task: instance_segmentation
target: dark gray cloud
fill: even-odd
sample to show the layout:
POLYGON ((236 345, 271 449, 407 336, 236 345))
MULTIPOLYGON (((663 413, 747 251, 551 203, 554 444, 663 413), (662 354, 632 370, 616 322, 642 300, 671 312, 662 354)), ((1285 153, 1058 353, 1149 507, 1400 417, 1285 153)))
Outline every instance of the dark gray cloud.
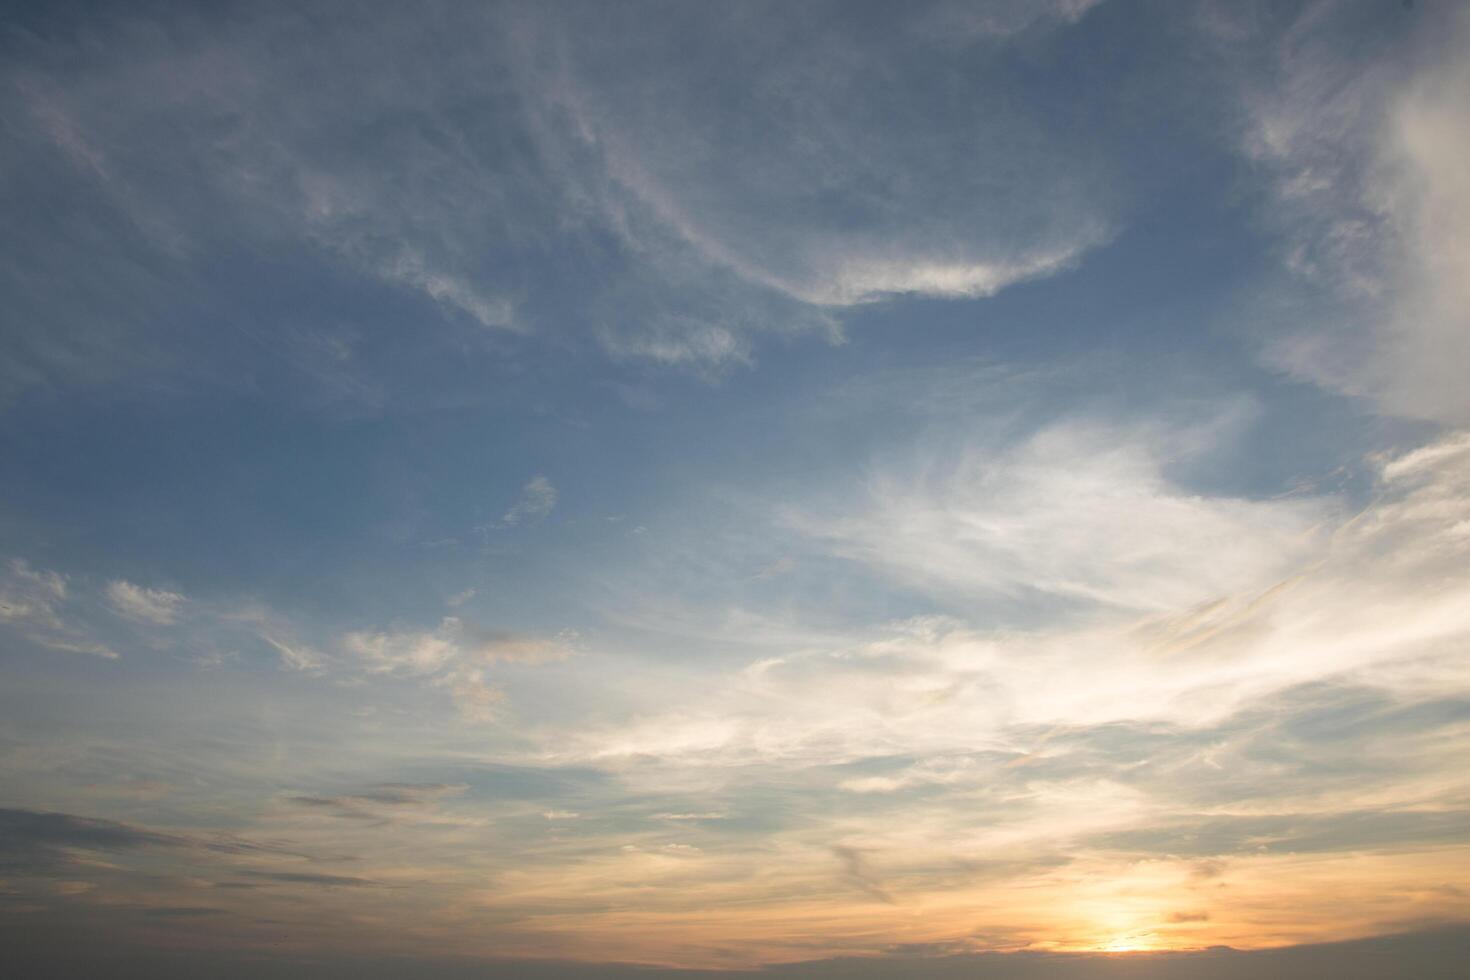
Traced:
POLYGON ((360 792, 331 796, 298 795, 285 797, 286 802, 299 807, 325 810, 347 819, 375 820, 384 819, 384 814, 395 810, 424 808, 445 797, 463 792, 466 787, 462 784, 424 783, 384 783, 360 792))
POLYGON ((228 834, 162 831, 124 822, 63 813, 4 807, 0 812, 0 866, 18 874, 52 876, 86 865, 75 852, 94 852, 121 856, 136 852, 165 851, 185 861, 211 865, 223 857, 301 856, 295 851, 279 842, 256 842, 228 834))
POLYGON ((0 847, 7 851, 20 851, 36 848, 74 847, 97 850, 119 850, 151 846, 159 847, 184 846, 190 842, 185 837, 153 831, 121 822, 83 817, 70 814, 7 808, 0 810, 0 847))
POLYGON ((24 874, 45 874, 57 872, 74 863, 73 851, 121 852, 152 848, 182 848, 196 846, 197 842, 183 835, 160 832, 122 822, 84 817, 63 813, 7 808, 0 810, 0 868, 24 874))
POLYGON ((243 870, 237 873, 251 878, 278 883, 317 885, 331 887, 360 887, 376 884, 371 880, 358 877, 304 872, 243 870))

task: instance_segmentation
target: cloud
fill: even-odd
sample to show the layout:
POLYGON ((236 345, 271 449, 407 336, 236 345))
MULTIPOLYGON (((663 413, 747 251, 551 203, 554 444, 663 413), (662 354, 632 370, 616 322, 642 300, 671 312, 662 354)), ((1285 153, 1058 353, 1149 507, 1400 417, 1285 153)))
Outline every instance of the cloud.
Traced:
POLYGON ((1331 503, 1321 499, 1258 500, 1200 495, 1171 482, 1165 464, 1205 453, 1229 418, 1194 429, 1141 426, 1133 430, 1101 422, 1063 422, 1047 427, 1014 446, 967 444, 928 450, 926 456, 874 471, 868 479, 864 505, 823 504, 819 509, 792 508, 788 524, 838 555, 875 568, 914 588, 968 597, 1040 595, 1083 605, 1145 611, 1173 610, 1207 601, 1283 573, 1311 546, 1313 532, 1331 513, 1331 503))
POLYGON ((422 257, 411 252, 402 252, 379 267, 379 274, 390 281, 404 284, 421 290, 441 306, 467 314, 481 326, 489 328, 510 328, 516 326, 513 304, 503 296, 488 295, 465 280, 428 267, 422 257))
POLYGON ((401 672, 423 674, 436 672, 461 655, 457 640, 461 625, 457 618, 447 617, 436 632, 382 633, 352 632, 343 637, 343 645, 350 652, 363 659, 371 670, 379 672, 401 672))
POLYGON ((80 816, 75 814, 19 808, 0 808, 0 867, 17 873, 53 876, 88 864, 87 852, 118 853, 151 849, 189 850, 202 855, 248 856, 284 853, 280 848, 224 834, 203 834, 160 831, 132 823, 80 816))
POLYGON ((537 664, 567 658, 573 651, 574 633, 566 632, 550 639, 522 634, 486 629, 456 617, 445 617, 436 629, 429 631, 377 632, 350 632, 342 640, 345 649, 363 659, 371 671, 413 674, 432 674, 458 661, 482 664, 507 663, 537 664))
POLYGON ((1455 663, 1455 649, 1470 632, 1470 597, 1456 571, 1470 545, 1470 441, 1458 435, 1376 463, 1377 499, 1356 514, 1332 500, 1250 501, 1189 495, 1162 482, 1151 456, 1127 441, 1096 457, 1074 447, 1109 442, 1065 432, 1065 454, 1036 453, 1034 441, 941 482, 977 509, 951 511, 930 498, 880 497, 878 516, 843 520, 831 546, 882 571, 972 595, 1027 587, 1085 602, 1081 612, 1026 629, 973 626, 956 617, 920 616, 845 641, 830 639, 765 659, 701 699, 667 697, 668 706, 616 727, 592 729, 560 742, 554 756, 566 760, 663 759, 670 765, 795 767, 844 764, 897 755, 917 760, 898 772, 843 774, 848 789, 879 796, 925 787, 968 785, 1007 764, 1027 771, 1066 746, 1058 734, 1038 739, 1038 728, 1160 723, 1181 727, 1162 740, 1203 761, 1209 753, 1185 734, 1219 722, 1256 700, 1313 682, 1358 683, 1411 700, 1465 689, 1470 680, 1455 663), (1070 559, 1075 541, 1090 535, 1089 551, 1107 556, 1095 573, 1070 559), (990 534, 1028 543, 989 560, 990 534), (1048 519, 1061 522, 1055 537, 1042 531, 1048 519), (951 562, 946 540, 964 545, 951 562))
POLYGON ((57 608, 67 597, 66 580, 57 573, 33 570, 28 563, 20 559, 12 559, 7 565, 6 574, 0 586, 0 620, 9 623, 29 623, 52 629, 63 628, 57 613, 57 608))
POLYGON ((327 31, 303 12, 268 5, 231 20, 121 10, 16 41, 5 74, 7 172, 0 188, 27 252, 12 255, 3 282, 24 324, 0 380, 5 395, 39 384, 108 384, 139 375, 230 384, 275 382, 319 409, 375 413, 426 393, 402 385, 404 363, 498 356, 528 337, 600 345, 610 356, 716 375, 755 361, 760 337, 842 337, 841 309, 900 294, 974 298, 1070 268, 1120 227, 1120 194, 1095 145, 1106 138, 1050 104, 1007 97, 1018 81, 1005 45, 1046 46, 1092 5, 1066 0, 1050 4, 930 5, 869 11, 882 27, 867 31, 834 4, 744 12, 712 8, 671 18, 634 3, 591 23, 566 8, 432 6, 421 18, 384 3, 349 28, 327 31), (302 333, 327 337, 347 327, 292 324, 213 275, 240 243, 287 258, 249 273, 287 289, 306 281, 351 311, 352 357, 334 357, 302 333), (41 269, 89 267, 88 282, 62 293, 41 269), (234 327, 205 338, 189 328, 203 309, 234 327), (63 221, 35 202, 63 198, 76 202, 63 221), (402 323, 427 313, 435 329, 404 333, 402 323))
POLYGON ((108 601, 119 615, 138 621, 161 625, 170 625, 175 622, 186 599, 182 594, 138 586, 123 580, 114 580, 107 585, 106 594, 108 601))
POLYGON ((406 811, 421 811, 434 807, 440 800, 462 794, 467 787, 463 784, 445 784, 391 783, 378 785, 361 792, 334 796, 287 796, 284 801, 298 807, 326 811, 337 817, 361 820, 391 820, 395 814, 406 811))
MULTIPOLYGON (((483 70, 500 45, 495 13, 440 10, 437 27, 384 6, 348 32, 320 30, 311 18, 279 6, 262 7, 231 23, 191 16, 158 18, 137 10, 77 21, 60 33, 29 32, 10 47, 2 92, 7 116, 18 122, 3 135, 10 167, 0 189, 24 233, 39 232, 40 268, 89 265, 88 283, 63 295, 27 261, 6 271, 7 296, 26 311, 35 328, 16 337, 16 363, 0 376, 5 393, 37 383, 96 383, 136 373, 205 377, 222 384, 239 383, 238 364, 226 370, 177 325, 181 308, 202 302, 231 327, 247 329, 268 359, 290 363, 302 327, 227 297, 233 287, 197 273, 241 241, 288 255, 347 307, 340 287, 367 288, 437 313, 439 332, 419 332, 423 350, 442 340, 524 331, 516 291, 526 264, 512 255, 535 249, 535 222, 552 214, 553 190, 536 177, 514 145, 474 122, 489 111, 509 127, 515 107, 496 71, 483 70), (54 195, 75 203, 66 220, 43 225, 46 208, 26 205, 54 195), (383 59, 385 45, 422 57, 383 59), (81 66, 72 56, 88 48, 100 53, 81 66), (98 250, 97 235, 125 245, 98 250), (361 75, 361 84, 343 85, 344 72, 361 75)), ((402 354, 399 324, 362 316, 364 363, 335 365, 328 378, 307 370, 328 400, 378 404, 384 394, 366 373, 386 351, 402 354)), ((228 328, 210 336, 222 354, 239 353, 228 328)), ((278 282, 295 274, 283 264, 257 273, 278 282)))
POLYGON ((546 518, 555 508, 558 498, 558 491, 548 478, 538 474, 526 483, 515 503, 503 513, 499 520, 489 525, 485 529, 507 529, 530 524, 535 524, 546 518))
POLYGON ((259 880, 277 883, 313 885, 327 887, 360 887, 374 885, 373 881, 359 877, 302 872, 264 871, 244 870, 237 873, 244 876, 259 880))
POLYGON ((463 717, 486 721, 494 717, 505 695, 489 678, 486 668, 499 664, 540 664, 568 658, 575 652, 576 633, 568 630, 549 638, 488 629, 455 617, 445 617, 435 630, 380 632, 356 631, 343 635, 342 646, 372 673, 427 678, 432 685, 448 688, 463 717))
POLYGON ((721 370, 737 364, 748 365, 752 363, 749 342, 741 332, 723 324, 685 315, 676 314, 652 318, 635 331, 603 329, 600 338, 604 347, 618 358, 648 360, 662 365, 683 366, 721 370))
POLYGON ((706 812, 680 813, 662 813, 654 815, 656 819, 675 821, 692 821, 723 820, 727 818, 728 814, 722 811, 708 811, 706 812))
POLYGON ((983 41, 1000 41, 1033 27, 1053 28, 1075 24, 1090 10, 1100 4, 1102 0, 1052 0, 1048 2, 1030 2, 1026 0, 999 0, 982 4, 949 1, 930 5, 916 23, 914 31, 934 43, 949 46, 967 45, 983 41))
POLYGON ((24 559, 11 559, 0 574, 0 623, 22 632, 30 641, 55 650, 89 654, 115 660, 118 654, 108 646, 96 639, 90 631, 78 624, 62 617, 61 610, 71 597, 65 577, 53 571, 42 571, 32 568, 24 559))
POLYGON ((832 850, 842 863, 844 870, 843 875, 846 881, 865 894, 885 904, 896 904, 895 898, 883 888, 880 880, 869 868, 861 852, 855 848, 844 846, 834 846, 832 850))
POLYGON ((987 296, 1015 282, 1056 272, 1112 233, 1111 187, 1066 146, 1076 129, 992 95, 1005 85, 1000 64, 932 44, 935 29, 949 19, 996 40, 1034 20, 1075 21, 1087 4, 1060 4, 1054 13, 995 7, 965 16, 949 5, 879 13, 890 26, 870 36, 807 9, 753 19, 725 12, 655 22, 629 9, 590 35, 552 17, 528 30, 547 50, 537 83, 548 93, 542 137, 562 140, 559 157, 595 157, 611 180, 588 193, 636 248, 647 246, 642 230, 648 219, 712 263, 759 287, 820 307, 843 307, 903 292, 956 297, 987 296), (608 54, 631 43, 641 52, 636 73, 608 54), (762 119, 760 138, 752 138, 742 120, 762 119), (962 89, 951 86, 948 71, 966 79, 962 89), (704 55, 717 46, 725 58, 704 55))
POLYGON ((308 673, 321 673, 327 665, 327 659, 323 654, 311 647, 267 632, 262 632, 258 634, 262 640, 279 654, 282 666, 288 669, 308 673))
POLYGON ((181 846, 186 840, 176 835, 164 834, 121 822, 83 817, 70 814, 10 808, 0 810, 0 838, 7 853, 23 852, 33 848, 81 848, 95 850, 114 850, 153 846, 181 846))
POLYGON ((283 615, 259 603, 251 602, 210 610, 213 625, 229 628, 243 627, 249 634, 275 652, 283 668, 308 674, 321 674, 327 669, 330 659, 325 653, 298 638, 295 626, 283 615))
MULTIPOLYGON (((1246 151, 1275 177, 1271 221, 1285 241, 1285 264, 1304 286, 1326 294, 1325 313, 1291 302, 1273 316, 1300 319, 1266 342, 1269 360, 1286 370, 1334 389, 1371 400, 1383 412, 1459 425, 1470 421, 1470 404, 1455 368, 1470 356, 1470 297, 1465 270, 1470 267, 1470 187, 1462 163, 1470 149, 1470 125, 1460 108, 1459 94, 1470 84, 1469 17, 1453 5, 1428 5, 1387 25, 1376 42, 1350 58, 1339 41, 1356 26, 1349 9, 1307 8, 1278 41, 1275 63, 1242 67, 1250 123, 1245 136, 1246 151)), ((1235 44, 1252 51, 1262 38, 1249 32, 1235 44)))

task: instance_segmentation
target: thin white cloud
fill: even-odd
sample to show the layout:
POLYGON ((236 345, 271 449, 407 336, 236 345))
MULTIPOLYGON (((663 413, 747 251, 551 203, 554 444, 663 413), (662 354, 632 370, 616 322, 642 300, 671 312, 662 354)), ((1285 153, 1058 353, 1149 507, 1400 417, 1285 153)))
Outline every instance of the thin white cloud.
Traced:
POLYGON ((558 491, 549 479, 543 475, 537 475, 527 482, 521 491, 519 498, 502 515, 495 523, 488 525, 486 529, 507 529, 529 524, 535 524, 546 518, 555 508, 558 498, 558 491))
POLYGON ((213 623, 228 628, 242 627, 254 638, 276 652, 283 668, 310 674, 322 674, 329 665, 329 657, 313 646, 297 637, 297 631, 285 616, 258 603, 251 602, 227 608, 211 610, 213 623))
POLYGON ((60 628, 62 624, 57 612, 58 605, 66 599, 68 593, 66 579, 57 573, 34 569, 23 559, 12 559, 7 564, 4 578, 0 582, 0 620, 9 623, 30 623, 51 628, 60 628))
POLYGON ((346 634, 342 641, 345 649, 363 661, 370 671, 382 673, 427 674, 436 672, 456 661, 467 661, 482 664, 506 663, 537 664, 563 659, 572 654, 577 637, 574 631, 564 631, 549 638, 480 628, 457 617, 445 617, 434 630, 382 632, 355 631, 346 634))
MULTIPOLYGON (((791 47, 774 39, 807 29, 801 15, 771 7, 761 30, 733 11, 710 7, 699 26, 620 8, 596 30, 558 8, 440 8, 439 17, 415 19, 386 6, 350 29, 322 37, 291 11, 262 9, 226 25, 200 22, 160 31, 145 16, 118 14, 93 29, 129 40, 63 78, 46 56, 16 68, 8 104, 26 121, 28 164, 61 160, 88 176, 99 203, 130 216, 144 241, 172 257, 210 255, 221 227, 264 248, 305 248, 339 269, 421 298, 459 319, 496 334, 547 330, 543 308, 571 305, 580 330, 614 356, 714 374, 752 362, 760 334, 841 336, 840 309, 902 293, 971 299, 1063 270, 1117 229, 1117 196, 1093 155, 1076 146, 1076 124, 1004 98, 1005 75, 963 52, 964 44, 1078 22, 1091 3, 890 9, 891 32, 827 31, 791 47), (542 266, 553 249, 579 255, 589 240, 620 242, 612 262, 571 264, 589 273, 573 290, 542 266), (690 54, 692 45, 717 45, 739 55, 725 86, 699 81, 716 65, 690 54), (616 37, 653 49, 636 70, 602 49, 616 37), (957 87, 913 68, 937 60, 973 77, 957 87), (360 86, 325 83, 334 66, 365 66, 360 86), (746 58, 757 59, 762 85, 748 86, 746 58), (469 116, 497 120, 493 134, 464 120, 469 116), (761 118, 767 131, 752 137, 742 118, 761 118), (380 58, 385 36, 402 56, 380 58)), ((327 394, 379 408, 386 397, 366 358, 330 371, 327 394)), ((32 345, 46 372, 76 371, 81 358, 58 356, 50 336, 32 345)), ((121 359, 148 328, 140 321, 107 336, 121 359)), ((132 289, 132 269, 108 267, 97 289, 132 289)), ((79 264, 95 257, 85 237, 57 244, 79 264)), ((289 350, 295 338, 266 336, 265 341, 289 350)), ((37 47, 59 56, 64 42, 37 47)))
POLYGON ((482 327, 498 329, 518 328, 513 304, 503 296, 490 294, 461 277, 445 272, 432 270, 421 256, 407 252, 378 266, 382 278, 421 290, 440 305, 469 315, 482 327))
POLYGON ((113 580, 107 585, 105 591, 109 604, 116 613, 130 619, 160 625, 170 625, 176 622, 187 598, 178 593, 139 586, 124 580, 113 580))
POLYGON ((447 688, 463 716, 477 721, 493 718, 506 697, 487 669, 498 664, 542 664, 567 658, 575 652, 576 633, 567 630, 549 638, 484 629, 455 617, 445 617, 435 629, 382 632, 352 631, 342 637, 341 646, 371 673, 421 678, 436 687, 447 688))
POLYGON ((118 655, 111 647, 97 639, 89 629, 63 614, 63 606, 72 598, 66 577, 56 572, 35 569, 26 561, 18 558, 9 560, 0 574, 0 623, 21 632, 30 641, 55 650, 88 654, 114 660, 118 655))
POLYGON ((997 0, 985 3, 961 2, 957 0, 948 0, 930 6, 918 19, 912 30, 934 43, 947 46, 971 44, 980 41, 1001 41, 1032 27, 1069 26, 1076 23, 1090 10, 1100 4, 1103 0, 997 0))
POLYGON ((343 644, 348 651, 362 659, 371 671, 426 674, 438 671, 460 655, 459 637, 461 621, 451 617, 445 619, 438 630, 426 632, 384 633, 351 632, 344 637, 343 644))
POLYGON ((1423 10, 1442 36, 1433 45, 1418 37, 1415 58, 1384 41, 1368 57, 1347 56, 1336 40, 1334 11, 1320 6, 1308 10, 1281 43, 1277 65, 1248 69, 1246 151, 1274 174, 1275 192, 1271 218, 1286 242, 1285 264, 1300 280, 1335 297, 1327 312, 1311 314, 1266 343, 1271 362, 1320 384, 1371 400, 1385 412, 1460 425, 1470 420, 1470 405, 1459 367, 1470 359, 1470 183, 1463 163, 1470 151, 1470 124, 1463 110, 1463 93, 1470 84, 1470 14, 1449 8, 1423 10))
POLYGON ((622 332, 607 328, 602 329, 599 339, 606 350, 618 358, 647 360, 658 364, 719 371, 737 365, 747 365, 752 362, 749 339, 723 325, 687 316, 667 316, 645 323, 637 332, 622 332))
MULTIPOLYGON (((566 161, 569 176, 633 248, 680 262, 691 249, 712 265, 805 304, 838 308, 904 293, 971 298, 991 295, 1013 283, 1055 273, 1110 237, 1115 224, 1112 190, 1085 155, 1066 148, 1075 130, 990 95, 999 83, 984 77, 984 62, 963 59, 953 45, 933 46, 936 30, 949 40, 985 35, 998 40, 1034 22, 1075 23, 1092 3, 992 6, 980 11, 933 5, 915 13, 892 11, 893 27, 880 45, 854 31, 826 31, 802 45, 772 41, 806 29, 803 17, 791 16, 785 29, 754 34, 748 19, 718 13, 690 37, 642 19, 610 19, 605 30, 635 32, 648 62, 632 73, 602 57, 603 37, 588 37, 553 17, 527 23, 524 34, 545 44, 545 57, 527 60, 525 86, 536 91, 541 111, 537 130, 551 158, 566 161), (761 85, 729 85, 737 100, 701 101, 713 66, 689 63, 690 50, 717 38, 735 60, 717 70, 739 71, 747 59, 759 64, 761 85), (873 69, 909 58, 927 62, 955 57, 954 72, 979 72, 956 101, 954 88, 926 88, 923 72, 873 69), (766 135, 750 140, 739 118, 761 118, 766 135), (881 128, 868 117, 869 108, 887 113, 881 128), (601 174, 586 171, 589 159, 601 163, 601 174), (697 70, 701 85, 682 81, 697 70)), ((693 318, 707 346, 709 318, 693 318)), ((666 345, 653 345, 651 355, 669 358, 666 345)))
POLYGON ((288 669, 308 673, 321 673, 327 665, 327 658, 318 651, 291 638, 278 636, 268 632, 260 632, 259 637, 279 654, 282 666, 288 669))

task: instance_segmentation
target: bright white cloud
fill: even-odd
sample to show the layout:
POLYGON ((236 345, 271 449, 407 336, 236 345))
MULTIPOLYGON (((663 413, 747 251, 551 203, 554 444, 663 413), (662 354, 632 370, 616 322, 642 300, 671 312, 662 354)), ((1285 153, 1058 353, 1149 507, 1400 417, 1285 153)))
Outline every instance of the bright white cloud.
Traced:
POLYGON ((1063 423, 1041 431, 1016 447, 963 443, 876 470, 868 479, 868 498, 856 507, 827 506, 816 512, 794 511, 790 524, 837 554, 878 568, 912 586, 971 597, 1042 595, 1136 611, 1176 609, 1207 601, 1278 574, 1301 557, 1330 508, 1323 500, 1258 500, 1200 495, 1174 484, 1165 473, 1166 461, 1200 452, 1200 435, 1148 426, 1131 431, 1099 423, 1063 423))
MULTIPOLYGON (((813 302, 834 305, 850 305, 872 301, 896 294, 919 294, 949 298, 979 298, 991 296, 1009 285, 1054 274, 1074 263, 1082 253, 1105 237, 1100 229, 1094 234, 1081 233, 1077 241, 1066 244, 1054 253, 1022 256, 1016 259, 991 262, 968 262, 857 258, 832 269, 823 288, 803 297, 813 302)), ((800 292, 800 286, 784 284, 792 292, 800 292)))

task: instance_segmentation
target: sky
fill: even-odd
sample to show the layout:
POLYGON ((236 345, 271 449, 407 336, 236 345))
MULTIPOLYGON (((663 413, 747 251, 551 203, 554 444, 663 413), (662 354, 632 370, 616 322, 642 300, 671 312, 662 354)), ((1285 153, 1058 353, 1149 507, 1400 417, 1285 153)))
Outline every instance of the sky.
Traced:
POLYGON ((1450 977, 1470 947, 1470 73, 1470 6, 1450 0, 729 2, 87 4, 7 4, 0 26, 0 936, 27 975, 557 977, 1450 977))

